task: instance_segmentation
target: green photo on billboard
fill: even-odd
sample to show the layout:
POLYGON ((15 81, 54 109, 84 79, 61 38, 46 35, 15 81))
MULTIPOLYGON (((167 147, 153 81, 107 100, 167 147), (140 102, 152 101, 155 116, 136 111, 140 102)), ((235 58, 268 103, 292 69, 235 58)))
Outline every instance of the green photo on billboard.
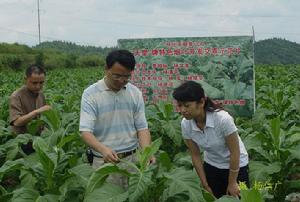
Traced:
POLYGON ((184 81, 191 80, 198 82, 202 85, 208 96, 212 98, 215 102, 222 103, 226 110, 235 116, 252 116, 254 112, 254 102, 255 98, 254 89, 254 71, 253 36, 232 36, 228 37, 204 37, 160 38, 138 39, 118 39, 118 48, 130 50, 135 56, 137 62, 135 70, 130 81, 142 90, 144 96, 145 102, 172 101, 172 90, 184 81))

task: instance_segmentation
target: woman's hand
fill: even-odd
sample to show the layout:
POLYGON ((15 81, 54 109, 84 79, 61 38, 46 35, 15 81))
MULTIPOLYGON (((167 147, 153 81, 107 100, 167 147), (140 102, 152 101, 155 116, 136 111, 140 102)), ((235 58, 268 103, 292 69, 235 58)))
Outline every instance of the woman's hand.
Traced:
POLYGON ((205 189, 205 190, 213 195, 214 195, 212 190, 209 185, 206 185, 202 187, 205 189))
POLYGON ((228 195, 230 195, 237 198, 240 196, 240 190, 239 186, 236 182, 234 183, 228 184, 227 190, 226 193, 228 195))

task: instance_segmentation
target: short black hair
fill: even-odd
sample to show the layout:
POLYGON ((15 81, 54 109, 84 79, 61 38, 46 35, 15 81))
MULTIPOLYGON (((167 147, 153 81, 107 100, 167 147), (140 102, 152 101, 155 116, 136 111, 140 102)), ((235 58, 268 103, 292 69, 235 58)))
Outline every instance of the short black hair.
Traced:
POLYGON ((180 87, 175 88, 173 94, 172 94, 174 99, 178 101, 187 102, 191 102, 193 101, 200 102, 201 98, 205 98, 205 94, 204 90, 201 85, 201 84, 198 83, 193 81, 187 81, 183 83, 179 86, 180 87))
POLYGON ((30 65, 26 70, 25 74, 27 78, 29 77, 34 73, 38 74, 42 74, 46 75, 46 73, 44 69, 40 66, 36 65, 30 65))
POLYGON ((201 85, 201 84, 198 83, 194 81, 187 81, 183 83, 179 86, 180 87, 175 88, 172 94, 174 99, 177 101, 182 102, 191 102, 195 101, 198 103, 200 103, 202 98, 204 98, 205 102, 204 107, 205 111, 213 111, 224 110, 223 107, 219 104, 213 102, 210 98, 205 96, 205 92, 201 85))
POLYGON ((127 68, 129 70, 134 70, 136 62, 134 56, 130 51, 126 50, 114 50, 107 55, 106 60, 106 65, 109 70, 116 62, 127 68))

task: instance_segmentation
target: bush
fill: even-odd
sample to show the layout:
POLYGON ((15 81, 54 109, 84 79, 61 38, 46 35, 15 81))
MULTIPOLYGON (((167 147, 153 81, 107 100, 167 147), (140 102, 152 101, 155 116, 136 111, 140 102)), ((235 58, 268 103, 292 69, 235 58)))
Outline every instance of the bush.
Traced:
POLYGON ((102 56, 98 55, 87 55, 85 56, 80 56, 77 60, 77 65, 80 67, 96 67, 103 66, 105 64, 104 59, 102 56))
POLYGON ((65 67, 68 68, 75 68, 77 66, 76 59, 77 61, 77 56, 73 54, 69 54, 71 55, 67 55, 65 62, 65 67))
POLYGON ((11 54, 4 54, 6 55, 1 55, 0 60, 1 66, 6 67, 8 67, 15 70, 19 70, 22 64, 22 60, 20 56, 11 54))
POLYGON ((58 68, 65 67, 66 61, 65 63, 66 59, 65 55, 47 55, 49 56, 45 57, 44 66, 46 70, 48 70, 58 68))

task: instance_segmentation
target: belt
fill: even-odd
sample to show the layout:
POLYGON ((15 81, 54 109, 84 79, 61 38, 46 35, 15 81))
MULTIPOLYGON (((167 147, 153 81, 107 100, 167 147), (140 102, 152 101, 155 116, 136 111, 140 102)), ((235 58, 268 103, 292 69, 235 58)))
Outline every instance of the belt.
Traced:
POLYGON ((120 159, 121 157, 121 159, 131 155, 135 153, 136 151, 136 149, 133 150, 121 153, 119 153, 117 154, 120 159))

